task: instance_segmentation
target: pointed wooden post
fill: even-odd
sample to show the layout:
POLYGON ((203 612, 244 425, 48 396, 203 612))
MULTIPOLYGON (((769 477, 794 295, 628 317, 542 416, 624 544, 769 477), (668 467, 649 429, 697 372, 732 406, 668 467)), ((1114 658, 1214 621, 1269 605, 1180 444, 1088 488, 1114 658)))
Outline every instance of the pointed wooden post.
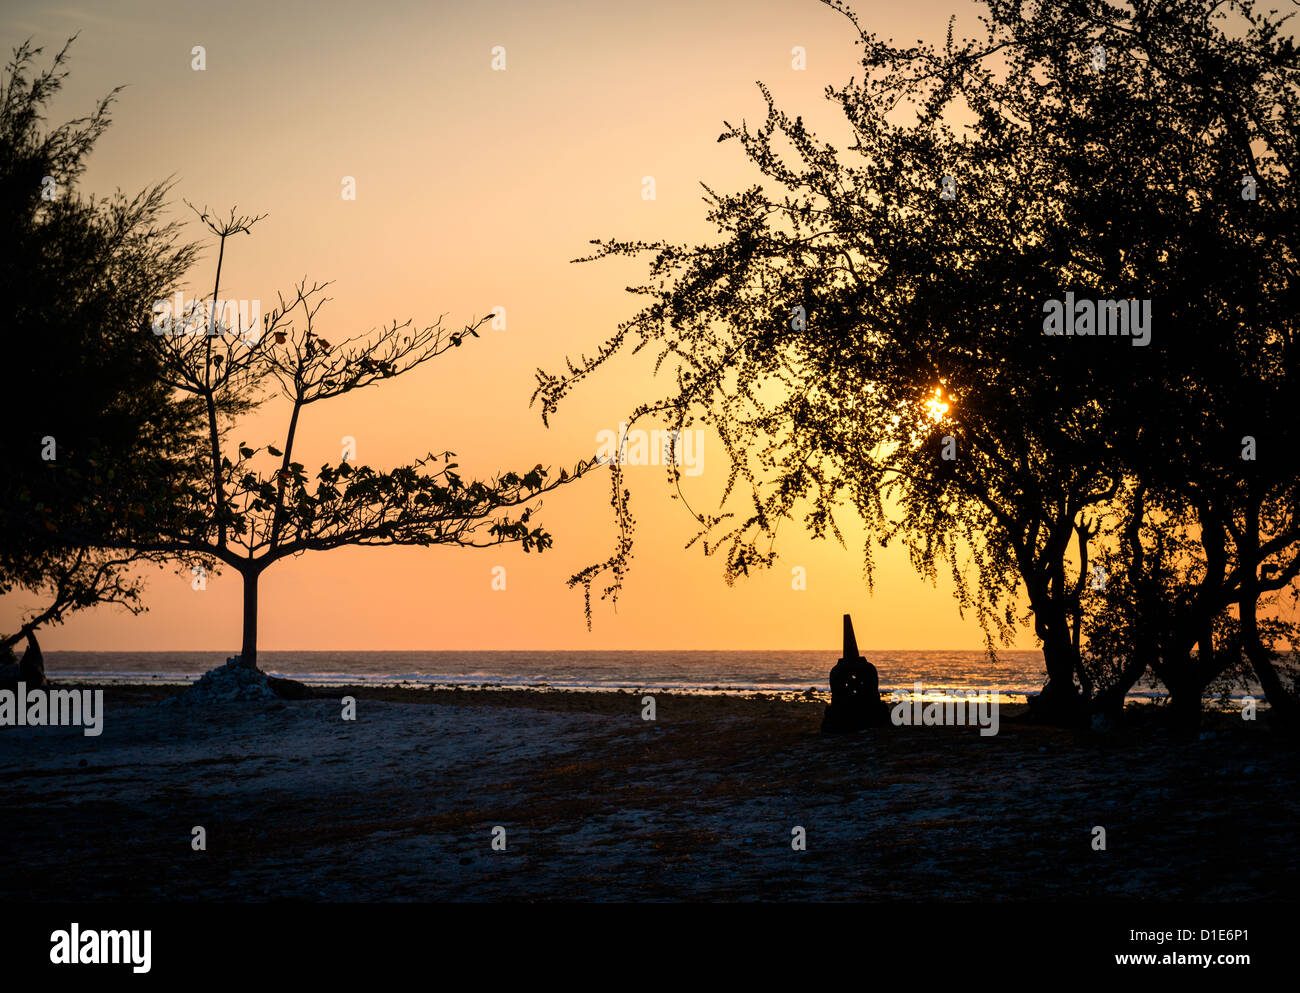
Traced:
POLYGON ((843 660, 850 661, 860 657, 856 643, 854 631, 850 614, 845 613, 843 617, 843 660))

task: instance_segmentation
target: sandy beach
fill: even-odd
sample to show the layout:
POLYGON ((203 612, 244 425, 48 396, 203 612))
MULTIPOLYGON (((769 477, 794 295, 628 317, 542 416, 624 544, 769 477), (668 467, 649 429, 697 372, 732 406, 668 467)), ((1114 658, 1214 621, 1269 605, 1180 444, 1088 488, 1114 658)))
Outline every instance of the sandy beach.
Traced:
POLYGON ((0 728, 0 803, 6 812, 4 894, 5 899, 121 901, 852 900, 1295 900, 1292 834, 1299 810, 1295 749, 1260 722, 1213 714, 1199 740, 1178 741, 1147 717, 1110 733, 1086 734, 1021 724, 1015 707, 1005 707, 999 735, 982 738, 974 728, 898 727, 837 737, 820 735, 821 703, 657 695, 657 721, 643 721, 639 694, 341 689, 319 699, 190 707, 167 702, 175 687, 106 687, 103 735, 92 739, 76 728, 0 728), (342 721, 339 697, 356 697, 356 721, 342 721), (193 827, 206 829, 207 851, 191 850, 193 827), (806 829, 807 851, 790 847, 794 827, 806 829), (1093 850, 1093 827, 1106 828, 1107 850, 1093 850), (491 847, 496 826, 505 828, 505 851, 491 847))

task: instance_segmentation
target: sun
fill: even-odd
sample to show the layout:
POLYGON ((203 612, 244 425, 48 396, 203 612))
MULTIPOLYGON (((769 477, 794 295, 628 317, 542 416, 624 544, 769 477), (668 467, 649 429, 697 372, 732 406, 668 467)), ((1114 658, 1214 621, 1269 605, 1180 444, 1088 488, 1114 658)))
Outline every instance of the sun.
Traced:
POLYGON ((950 408, 950 403, 943 399, 942 387, 936 387, 932 396, 926 399, 923 404, 927 414, 932 422, 937 424, 944 420, 950 408))

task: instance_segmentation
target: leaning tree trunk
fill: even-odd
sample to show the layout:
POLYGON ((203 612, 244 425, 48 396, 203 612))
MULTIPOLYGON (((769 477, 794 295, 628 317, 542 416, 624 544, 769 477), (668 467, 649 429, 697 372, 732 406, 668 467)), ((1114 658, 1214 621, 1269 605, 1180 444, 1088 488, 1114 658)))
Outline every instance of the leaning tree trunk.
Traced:
MULTIPOLYGON (((1300 699, 1288 692, 1272 662, 1269 652, 1260 638, 1257 613, 1260 590, 1254 567, 1243 575, 1239 612, 1241 635, 1245 652, 1270 705, 1270 710, 1276 719, 1293 728, 1300 724, 1300 699)), ((1248 515, 1246 528, 1242 542, 1242 558, 1253 563, 1259 558, 1259 537, 1258 512, 1248 515)))
POLYGON ((1300 699, 1288 692, 1274 666, 1269 652, 1260 639, 1256 611, 1257 598, 1252 583, 1244 594, 1239 608, 1242 638, 1246 655, 1270 705, 1271 712, 1275 719, 1293 728, 1300 725, 1300 699))
POLYGON ((1272 662, 1262 644, 1257 641, 1247 644, 1247 653, 1253 669, 1270 705, 1271 714, 1280 722, 1292 728, 1300 726, 1300 701, 1286 690, 1272 662))
POLYGON ((1102 715, 1112 720, 1122 719, 1127 695, 1150 667, 1152 652, 1136 645, 1126 660, 1116 681, 1100 690, 1089 703, 1090 713, 1102 715))
POLYGON ((242 665, 251 669, 257 669, 257 637, 259 572, 251 569, 242 572, 243 584, 243 618, 242 641, 240 656, 242 665))

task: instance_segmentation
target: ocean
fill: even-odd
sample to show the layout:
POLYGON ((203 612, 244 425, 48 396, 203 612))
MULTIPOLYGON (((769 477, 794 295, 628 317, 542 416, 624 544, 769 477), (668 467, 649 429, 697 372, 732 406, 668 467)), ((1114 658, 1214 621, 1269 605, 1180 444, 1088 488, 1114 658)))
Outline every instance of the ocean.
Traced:
MULTIPOLYGON (((584 690, 659 690, 701 694, 738 694, 763 693, 787 696, 828 691, 828 673, 838 657, 838 651, 268 651, 259 653, 259 666, 265 671, 319 686, 349 685, 517 688, 584 690)), ((992 663, 983 651, 884 651, 864 654, 878 669, 882 696, 910 695, 919 681, 927 698, 979 691, 996 692, 1001 702, 1023 702, 1025 694, 1040 691, 1045 676, 1039 651, 1006 651, 992 663)), ((54 680, 92 679, 103 682, 185 684, 227 660, 222 652, 116 652, 52 651, 45 653, 47 674, 54 680)), ((1157 694, 1152 687, 1138 686, 1130 697, 1148 698, 1157 694)))

